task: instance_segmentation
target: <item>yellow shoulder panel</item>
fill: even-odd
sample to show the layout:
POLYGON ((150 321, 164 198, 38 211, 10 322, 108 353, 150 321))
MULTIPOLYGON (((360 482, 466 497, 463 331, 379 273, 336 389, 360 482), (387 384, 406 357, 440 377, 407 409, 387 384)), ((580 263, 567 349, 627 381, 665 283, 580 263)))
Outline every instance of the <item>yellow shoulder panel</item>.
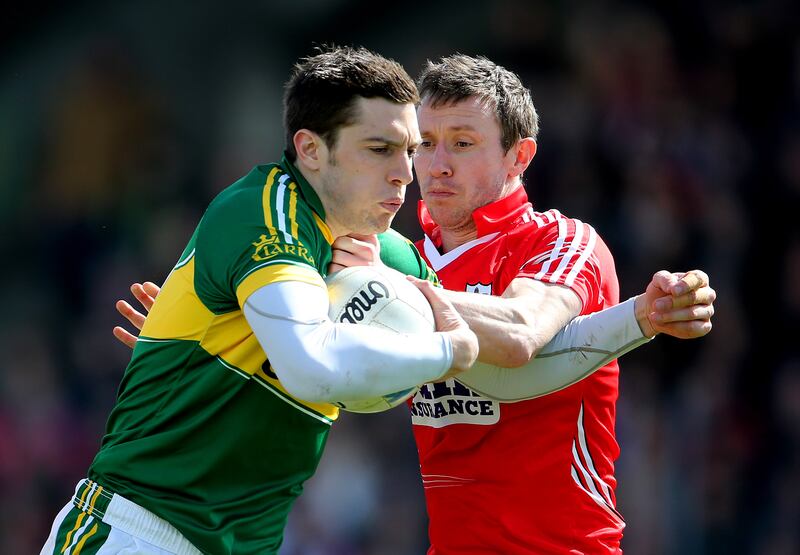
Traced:
POLYGON ((240 308, 242 307, 249 296, 258 289, 269 284, 284 281, 299 281, 322 287, 326 287, 323 279, 317 271, 309 266, 287 263, 283 261, 275 261, 266 263, 247 275, 237 286, 236 293, 240 308))
POLYGON ((214 318, 214 314, 203 304, 195 292, 193 283, 194 277, 195 259, 191 258, 187 263, 172 272, 163 286, 151 310, 146 319, 142 332, 142 336, 160 339, 199 340, 203 337, 214 318))

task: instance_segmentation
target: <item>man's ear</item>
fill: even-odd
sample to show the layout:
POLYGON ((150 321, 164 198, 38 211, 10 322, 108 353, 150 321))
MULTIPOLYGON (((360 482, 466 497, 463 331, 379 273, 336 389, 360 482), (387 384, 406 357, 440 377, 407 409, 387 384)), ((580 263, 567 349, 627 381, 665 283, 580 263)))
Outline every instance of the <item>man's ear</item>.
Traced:
POLYGON ((327 156, 327 148, 321 137, 316 133, 307 129, 300 129, 295 134, 293 138, 294 147, 297 154, 297 163, 312 171, 318 171, 322 165, 327 156))
POLYGON ((529 166, 537 151, 537 142, 531 137, 527 137, 519 140, 516 145, 512 147, 511 151, 514 156, 513 164, 509 172, 509 176, 514 177, 522 175, 529 166))

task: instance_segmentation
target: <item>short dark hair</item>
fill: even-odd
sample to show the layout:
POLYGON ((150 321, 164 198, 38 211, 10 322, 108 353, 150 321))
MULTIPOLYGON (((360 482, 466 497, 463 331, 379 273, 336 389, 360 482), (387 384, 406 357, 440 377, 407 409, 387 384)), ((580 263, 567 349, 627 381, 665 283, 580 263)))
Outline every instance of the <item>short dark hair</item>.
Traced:
POLYGON ((430 101, 433 107, 456 103, 471 97, 476 97, 491 104, 494 108, 501 128, 501 145, 506 153, 520 138, 529 137, 537 138, 539 129, 539 119, 531 98, 530 91, 522 85, 519 76, 482 56, 474 57, 461 54, 457 54, 443 58, 436 63, 429 61, 419 76, 418 83, 421 98, 430 101))
POLYGON ((287 157, 293 162, 297 155, 293 142, 294 134, 301 129, 308 129, 320 135, 331 149, 335 145, 338 130, 355 122, 355 105, 358 97, 371 98, 381 98, 401 104, 419 102, 419 95, 414 81, 400 64, 361 47, 324 46, 315 54, 302 59, 294 66, 292 74, 285 87, 284 98, 284 125, 287 157))

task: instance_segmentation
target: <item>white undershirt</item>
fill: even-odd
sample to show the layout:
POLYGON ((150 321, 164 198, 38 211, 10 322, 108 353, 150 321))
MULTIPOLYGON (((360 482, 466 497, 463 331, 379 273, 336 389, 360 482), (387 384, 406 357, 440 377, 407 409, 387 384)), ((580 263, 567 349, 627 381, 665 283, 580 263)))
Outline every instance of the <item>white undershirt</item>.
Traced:
POLYGON ((565 388, 579 381, 618 357, 651 340, 643 335, 636 318, 634 308, 636 299, 632 298, 620 304, 589 315, 576 317, 561 330, 526 364, 517 368, 505 368, 477 362, 468 370, 455 378, 482 395, 500 401, 513 402, 542 396, 565 388))
POLYGON ((243 312, 283 386, 293 396, 311 402, 329 402, 361 400, 392 393, 438 379, 445 374, 452 364, 452 347, 449 337, 445 333, 403 334, 369 326, 333 323, 327 316, 329 304, 327 290, 319 286, 297 281, 284 281, 266 285, 250 295, 244 304, 243 312))

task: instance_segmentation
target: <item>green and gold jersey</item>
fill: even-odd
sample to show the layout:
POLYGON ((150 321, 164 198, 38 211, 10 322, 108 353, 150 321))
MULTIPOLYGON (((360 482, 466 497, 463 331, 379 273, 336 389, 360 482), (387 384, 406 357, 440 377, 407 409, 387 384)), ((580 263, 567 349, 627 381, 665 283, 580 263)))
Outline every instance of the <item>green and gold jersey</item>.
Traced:
MULTIPOLYGON (((277 553, 290 507, 317 466, 332 422, 339 416, 334 405, 305 402, 292 396, 283 388, 240 308, 250 294, 261 287, 278 281, 299 280, 325 287, 323 279, 330 259, 332 238, 319 197, 292 164, 284 158, 280 164, 259 166, 217 196, 209 206, 176 266, 167 278, 146 322, 123 378, 102 445, 90 469, 89 478, 144 507, 173 524, 199 549, 212 554, 277 553)), ((412 244, 393 230, 380 236, 383 262, 405 273, 435 281, 435 277, 412 244)))

